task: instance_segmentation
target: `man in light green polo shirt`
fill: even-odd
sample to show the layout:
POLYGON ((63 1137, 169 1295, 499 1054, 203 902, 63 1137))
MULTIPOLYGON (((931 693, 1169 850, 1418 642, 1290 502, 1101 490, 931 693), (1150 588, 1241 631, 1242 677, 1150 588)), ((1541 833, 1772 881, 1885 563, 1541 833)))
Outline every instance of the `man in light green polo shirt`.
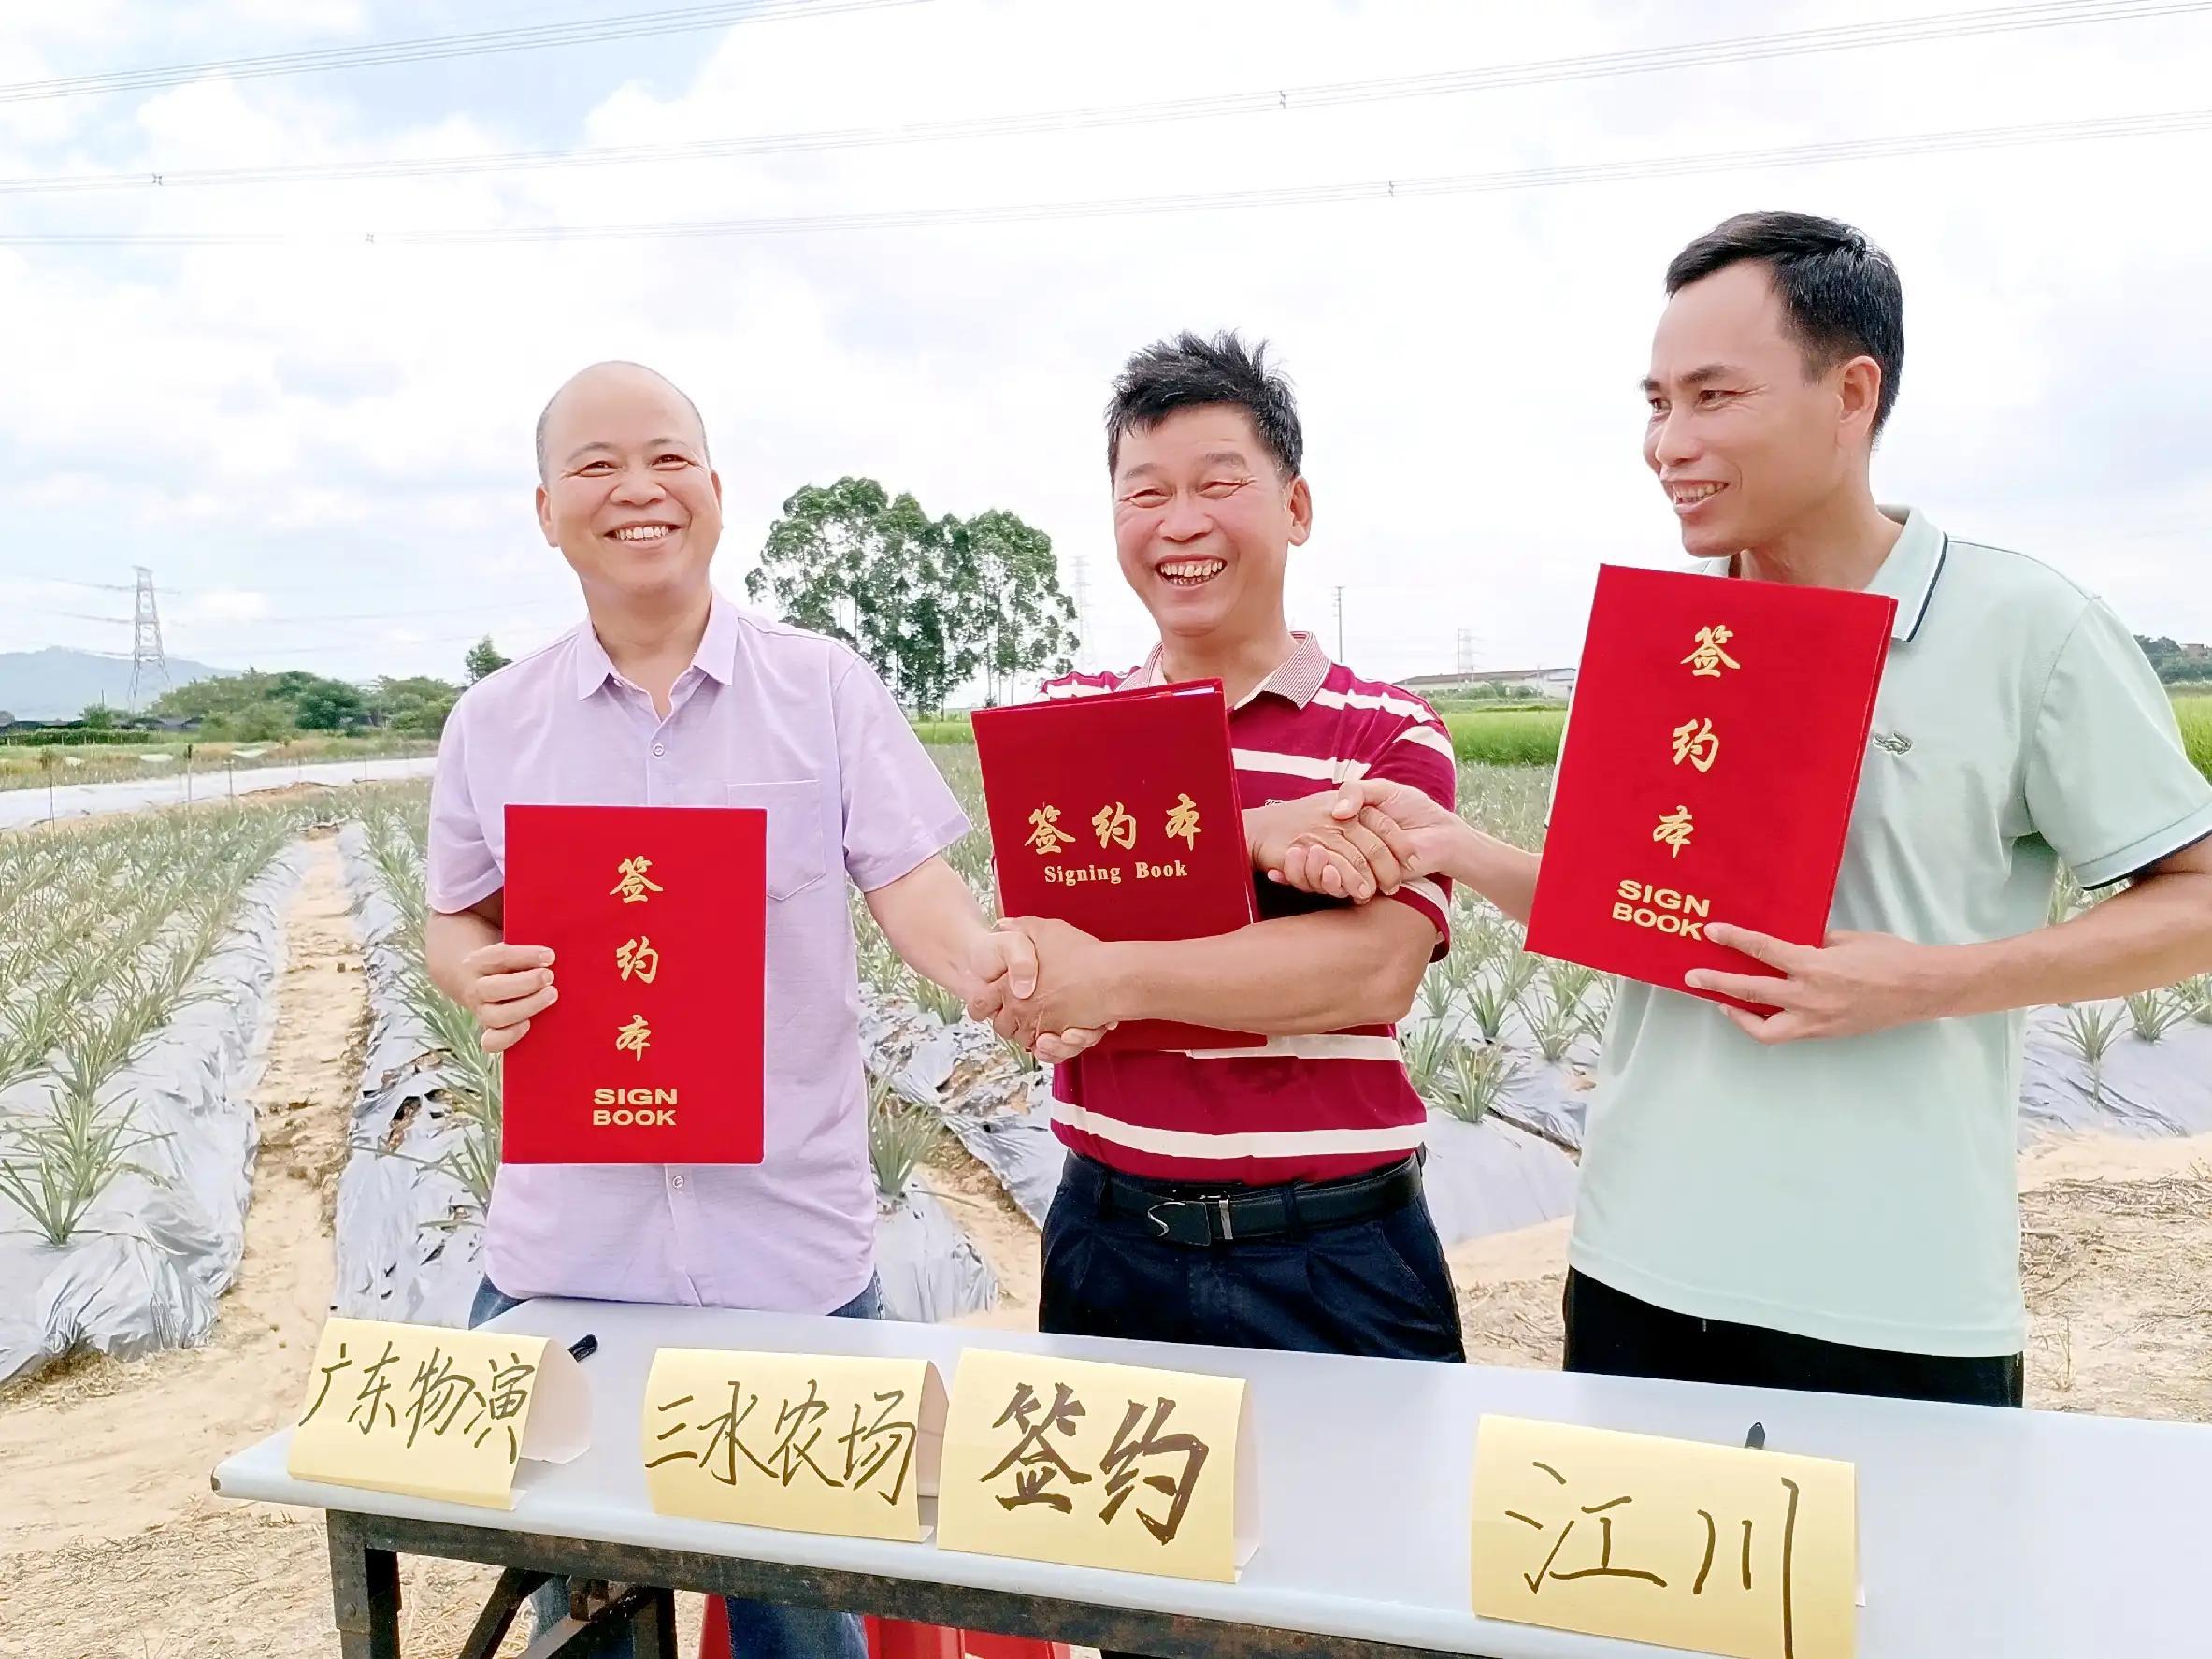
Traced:
MULTIPOLYGON (((1872 445, 1894 401, 1903 354, 1902 287, 1889 258, 1849 226, 1804 215, 1765 212, 1730 219, 1673 260, 1648 378, 1645 454, 1679 520, 1684 547, 1713 574, 1886 593, 1900 604, 1825 945, 1802 948, 1716 920, 1707 936, 1760 959, 1780 979, 1697 972, 1688 981, 1780 1008, 1763 1018, 1671 990, 1624 983, 1607 1032, 1587 1131, 1565 1302, 1568 1369, 2018 1406, 2023 1345, 2015 1142, 2025 1008, 2135 992, 2212 969, 2212 786, 2185 757, 2170 703, 2127 628, 2099 599, 2033 558, 1946 536, 1922 512, 1877 505, 1869 482, 1872 445), (2129 887, 2069 922, 2046 925, 2061 862, 2087 887, 2129 887)), ((1448 873, 1525 920, 1538 860, 1386 784, 1352 785, 1336 810, 1383 836, 1401 872, 1448 873)), ((1287 854, 1284 879, 1319 886, 1341 850, 1287 854)))

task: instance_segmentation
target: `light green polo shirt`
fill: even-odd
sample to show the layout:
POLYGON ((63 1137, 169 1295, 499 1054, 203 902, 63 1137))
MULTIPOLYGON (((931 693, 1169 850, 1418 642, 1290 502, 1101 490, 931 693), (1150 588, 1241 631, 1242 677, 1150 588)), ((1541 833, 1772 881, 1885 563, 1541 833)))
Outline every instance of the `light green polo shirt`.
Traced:
MULTIPOLYGON (((2016 1129, 2024 1013, 1928 1021, 1865 1036, 1763 1046, 1737 1031, 1717 1006, 1686 994, 1624 982, 1615 1003, 1589 1110, 1570 1259, 1581 1273, 1662 1308, 1864 1347, 1949 1356, 2007 1355, 2023 1349, 2026 1320, 2019 1282, 2016 1129)), ((2212 832, 2212 787, 2185 757, 2169 700, 2128 630, 2107 606, 2050 568, 2017 554, 1946 538, 1919 512, 1885 508, 1905 528, 1870 587, 1900 602, 1831 918, 1831 929, 1881 931, 1935 945, 2017 937, 2043 926, 2061 860, 2090 888, 2127 877, 2212 832)), ((1702 562, 1725 578, 1729 560, 1702 562)))

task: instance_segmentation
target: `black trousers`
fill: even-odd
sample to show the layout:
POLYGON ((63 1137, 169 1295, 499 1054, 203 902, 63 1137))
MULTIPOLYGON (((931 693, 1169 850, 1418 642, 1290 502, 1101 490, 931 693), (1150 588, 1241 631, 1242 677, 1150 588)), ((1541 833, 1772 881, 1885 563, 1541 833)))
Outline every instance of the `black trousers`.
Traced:
MULTIPOLYGON (((1105 1201, 1099 1165, 1071 1153, 1044 1227, 1039 1328, 1046 1332, 1145 1340, 1455 1362, 1465 1358, 1455 1289, 1431 1217, 1422 1198, 1372 1219, 1197 1248, 1158 1238, 1139 1211, 1121 1210, 1105 1201)), ((1142 1183, 1164 1197, 1193 1190, 1166 1183, 1142 1183)))
MULTIPOLYGON (((1119 1209, 1106 1201, 1100 1166, 1071 1152, 1044 1226, 1039 1324, 1047 1333, 1382 1357, 1464 1362, 1463 1337, 1455 1291, 1432 1219, 1422 1198, 1369 1220, 1199 1248, 1160 1240, 1138 1211, 1119 1209)), ((1186 1195, 1190 1188, 1142 1182, 1163 1197, 1186 1195)), ((1100 1659, 1143 1659, 1103 1650, 1100 1659)))
POLYGON ((1566 1339, 1564 1367, 1568 1371, 2015 1407, 2023 1405, 2024 1374, 2022 1355, 1961 1358, 1892 1351, 1836 1344, 1765 1328, 1702 1319, 1660 1308, 1570 1269, 1563 1299, 1566 1339))

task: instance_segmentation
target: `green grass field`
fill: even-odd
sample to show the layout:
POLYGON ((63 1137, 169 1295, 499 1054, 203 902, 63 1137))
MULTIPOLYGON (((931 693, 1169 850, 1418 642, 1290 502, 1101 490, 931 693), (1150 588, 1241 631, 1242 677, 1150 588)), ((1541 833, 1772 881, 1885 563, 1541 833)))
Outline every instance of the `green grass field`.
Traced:
MULTIPOLYGON (((1450 731, 1456 756, 1462 762, 1499 766, 1547 766, 1556 764, 1565 725, 1564 709, 1555 705, 1497 705, 1476 709, 1447 709, 1441 714, 1450 731)), ((2212 694, 2190 693, 2175 698, 2176 712, 2190 757, 2207 777, 2212 779, 2212 694)), ((917 733, 926 743, 971 745, 974 738, 965 717, 914 723, 917 733)))
POLYGON ((1565 724, 1565 711, 1558 705, 1527 707, 1496 707, 1483 710, 1444 712, 1442 716, 1451 736, 1456 756, 1463 762, 1501 765, 1551 765, 1557 761, 1565 724))
POLYGON ((2208 778, 2212 778, 2212 694, 2176 696, 2175 705, 2185 747, 2193 762, 2208 778))

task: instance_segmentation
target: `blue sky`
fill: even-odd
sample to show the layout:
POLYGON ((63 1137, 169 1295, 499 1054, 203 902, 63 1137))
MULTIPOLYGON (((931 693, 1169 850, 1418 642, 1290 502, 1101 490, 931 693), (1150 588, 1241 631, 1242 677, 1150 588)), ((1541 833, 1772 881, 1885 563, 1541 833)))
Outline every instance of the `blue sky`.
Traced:
MULTIPOLYGON (((1347 655, 1374 673, 1449 669, 1460 629, 1491 668, 1571 657, 1596 563, 1670 559, 1672 522, 1636 456, 1641 374, 1666 257, 1730 210, 1789 205, 1853 219, 1896 253, 1907 281, 1908 353, 1902 404, 1877 467, 1885 496, 1925 504, 1948 529, 2035 551, 2109 594, 2141 630, 2212 639, 2204 527, 2212 521, 2212 333, 2201 297, 2212 274, 2212 225, 2176 203, 2212 159, 2211 134, 1344 206, 673 242, 368 248, 366 230, 603 224, 1152 195, 1554 166, 2200 107, 2212 13, 1173 125, 553 173, 0 197, 0 232, 280 233, 323 239, 273 248, 0 248, 0 483, 13 510, 0 546, 0 648, 128 649, 127 629, 55 613, 122 613, 128 597, 74 585, 155 570, 174 651, 215 663, 452 674, 467 641, 489 629, 510 651, 543 643, 577 614, 573 584, 531 522, 528 426, 548 390, 581 362, 618 354, 662 366, 702 403, 730 501, 718 581, 737 591, 781 499, 801 484, 868 472, 941 512, 1011 507, 1087 564, 1090 662, 1134 660, 1145 621, 1113 570, 1097 422, 1108 378, 1127 351, 1177 326, 1236 325, 1273 339, 1302 396, 1318 526, 1292 575, 1293 618, 1333 635, 1329 590, 1345 585, 1347 655)), ((1509 12, 1448 4, 935 1, 625 43, 0 107, 0 179, 694 140, 1265 90, 1929 14, 1942 0, 1652 8, 1595 0, 1509 12)), ((385 0, 85 1, 9 24, 0 82, 604 15, 610 7, 385 0)))

